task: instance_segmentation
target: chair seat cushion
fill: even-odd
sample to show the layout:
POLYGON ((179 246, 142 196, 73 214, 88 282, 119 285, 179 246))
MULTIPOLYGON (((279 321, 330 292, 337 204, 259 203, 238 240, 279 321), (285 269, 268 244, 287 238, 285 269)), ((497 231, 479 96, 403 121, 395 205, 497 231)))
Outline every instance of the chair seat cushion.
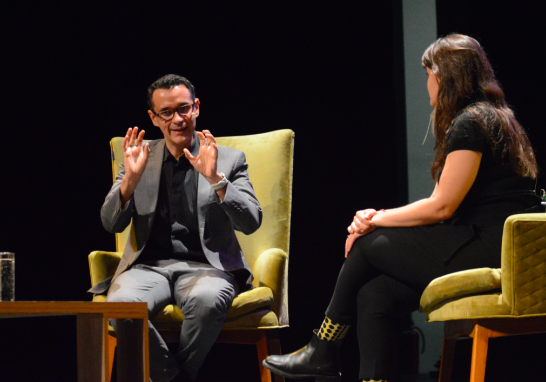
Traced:
POLYGON ((423 293, 420 301, 421 311, 425 312, 429 312, 437 305, 444 301, 459 297, 500 290, 501 286, 501 269, 479 268, 452 273, 435 279, 429 284, 423 293))
MULTIPOLYGON (((237 296, 233 301, 231 307, 228 311, 226 317, 226 321, 232 320, 238 317, 247 315, 249 313, 259 309, 270 307, 273 301, 273 295, 271 289, 267 287, 258 287, 242 293, 237 296)), ((158 328, 179 328, 184 317, 180 309, 175 305, 168 305, 163 310, 153 321, 158 328)))
POLYGON ((279 323, 278 318, 274 312, 267 308, 265 309, 260 309, 244 315, 236 317, 230 320, 226 320, 223 326, 223 330, 250 329, 264 329, 274 327, 278 327, 279 323))
MULTIPOLYGON (((242 293, 237 296, 232 303, 231 307, 227 313, 225 328, 233 329, 240 328, 253 328, 278 326, 278 318, 270 308, 273 301, 273 294, 270 288, 266 287, 258 287, 242 293)), ((175 305, 170 304, 165 307, 153 321, 157 329, 162 330, 179 330, 184 317, 180 309, 175 305)), ((95 296, 94 301, 104 301, 106 296, 95 296)))

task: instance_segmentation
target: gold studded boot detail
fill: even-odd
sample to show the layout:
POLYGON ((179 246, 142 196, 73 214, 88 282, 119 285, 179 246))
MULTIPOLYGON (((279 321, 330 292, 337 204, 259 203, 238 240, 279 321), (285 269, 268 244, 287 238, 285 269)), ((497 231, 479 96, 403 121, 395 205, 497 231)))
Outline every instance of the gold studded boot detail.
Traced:
POLYGON ((337 324, 333 323, 328 317, 325 317, 320 329, 317 334, 317 336, 320 340, 333 341, 339 341, 343 339, 348 331, 350 327, 349 325, 345 325, 337 324))

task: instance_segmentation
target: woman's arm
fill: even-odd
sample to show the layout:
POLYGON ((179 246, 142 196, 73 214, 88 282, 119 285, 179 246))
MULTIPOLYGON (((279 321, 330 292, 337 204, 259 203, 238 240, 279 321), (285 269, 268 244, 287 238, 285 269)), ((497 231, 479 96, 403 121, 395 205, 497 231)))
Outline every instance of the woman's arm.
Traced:
POLYGON ((448 219, 456 211, 473 184, 476 178, 479 169, 482 153, 468 150, 459 150, 449 153, 446 159, 446 162, 439 181, 430 197, 399 208, 391 209, 381 213, 374 215, 371 221, 376 227, 407 227, 433 224, 448 219))
POLYGON ((458 150, 451 152, 446 158, 446 162, 440 180, 436 185, 432 194, 429 198, 420 200, 405 206, 385 211, 377 211, 370 209, 358 211, 348 229, 349 233, 345 247, 345 257, 347 257, 355 241, 360 237, 374 231, 376 227, 407 227, 434 224, 449 218, 457 209, 470 189, 476 178, 483 153, 469 150, 458 150))

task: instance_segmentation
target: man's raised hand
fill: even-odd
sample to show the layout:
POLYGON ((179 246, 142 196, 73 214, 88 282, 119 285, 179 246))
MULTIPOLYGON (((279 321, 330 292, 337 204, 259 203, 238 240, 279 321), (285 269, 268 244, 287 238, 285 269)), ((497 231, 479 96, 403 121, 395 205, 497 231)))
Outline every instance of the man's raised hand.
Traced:
POLYGON ((122 145, 124 156, 124 163, 125 173, 120 186, 121 200, 123 205, 130 199, 139 181, 142 174, 145 170, 150 151, 149 145, 142 146, 145 131, 143 130, 138 134, 138 127, 134 128, 129 128, 124 138, 122 145))
POLYGON ((200 147, 198 155, 195 157, 190 153, 188 149, 184 149, 185 156, 194 168, 212 184, 218 183, 222 178, 222 177, 217 170, 218 148, 214 137, 208 130, 204 130, 201 132, 196 132, 200 140, 200 147))
POLYGON ((138 133, 138 127, 133 128, 135 129, 129 128, 124 138, 122 145, 124 153, 124 164, 126 176, 133 177, 137 176, 139 179, 145 169, 150 151, 148 143, 143 148, 143 140, 145 132, 144 129, 138 133))

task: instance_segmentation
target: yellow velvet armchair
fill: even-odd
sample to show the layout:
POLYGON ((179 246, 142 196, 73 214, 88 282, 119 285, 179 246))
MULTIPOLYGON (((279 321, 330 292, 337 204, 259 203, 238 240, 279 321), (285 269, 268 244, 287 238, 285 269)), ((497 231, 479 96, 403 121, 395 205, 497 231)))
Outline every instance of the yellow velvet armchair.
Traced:
POLYGON ((445 321, 444 337, 440 375, 440 382, 450 382, 456 339, 473 337, 470 382, 484 382, 489 338, 505 336, 546 332, 546 213, 512 215, 507 219, 504 227, 501 260, 501 269, 481 268, 454 273, 433 280, 425 290, 421 299, 421 309, 426 315, 429 322, 445 321))
MULTIPOLYGON (((246 153, 249 176, 263 211, 262 225, 256 232, 249 236, 236 232, 247 262, 255 277, 253 284, 255 288, 242 293, 236 297, 227 315, 223 330, 217 342, 224 343, 253 344, 257 346, 261 382, 271 382, 271 373, 261 365, 268 354, 281 354, 278 329, 288 326, 288 283, 287 279, 291 208, 294 135, 292 130, 279 130, 267 133, 246 136, 224 137, 217 137, 217 144, 238 149, 246 153)), ((89 262, 92 286, 113 275, 119 262, 132 224, 124 232, 116 235, 116 252, 94 251, 89 256, 89 262)), ((176 305, 168 305, 153 322, 155 326, 168 343, 178 343, 183 314, 176 305)), ((123 159, 123 155, 121 145, 123 138, 113 138, 111 142, 112 172, 114 180, 123 159)), ((115 334, 110 327, 108 358, 111 371, 116 343, 115 334)), ((105 301, 105 296, 95 295, 92 301, 105 301)), ((277 382, 284 379, 274 376, 277 382)))

